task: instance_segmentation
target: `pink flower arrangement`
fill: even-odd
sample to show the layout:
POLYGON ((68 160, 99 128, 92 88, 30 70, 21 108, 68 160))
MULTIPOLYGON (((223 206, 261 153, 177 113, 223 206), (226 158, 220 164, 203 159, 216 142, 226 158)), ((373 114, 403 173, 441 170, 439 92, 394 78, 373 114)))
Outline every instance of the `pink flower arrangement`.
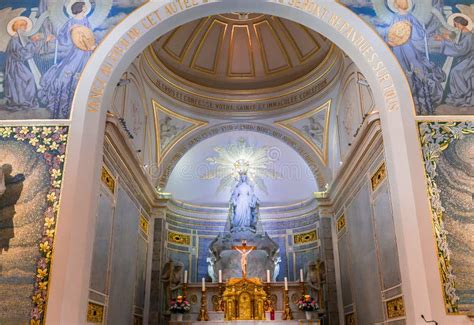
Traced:
POLYGON ((297 305, 299 310, 304 311, 314 311, 320 308, 319 307, 319 306, 315 300, 309 295, 304 295, 298 300, 297 305))

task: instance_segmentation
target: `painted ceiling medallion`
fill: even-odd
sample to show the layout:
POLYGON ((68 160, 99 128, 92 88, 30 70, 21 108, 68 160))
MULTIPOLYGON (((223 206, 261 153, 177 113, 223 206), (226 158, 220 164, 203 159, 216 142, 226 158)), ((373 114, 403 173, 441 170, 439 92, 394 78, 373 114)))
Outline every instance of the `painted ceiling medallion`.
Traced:
POLYGON ((172 111, 164 107, 154 100, 153 99, 153 104, 155 123, 155 127, 157 131, 157 145, 158 161, 161 162, 170 150, 182 139, 192 132, 208 124, 207 122, 190 118, 172 111))
POLYGON ((291 132, 310 146, 318 156, 323 163, 327 164, 328 140, 328 134, 331 100, 328 100, 326 103, 308 112, 289 119, 278 121, 275 124, 291 132))

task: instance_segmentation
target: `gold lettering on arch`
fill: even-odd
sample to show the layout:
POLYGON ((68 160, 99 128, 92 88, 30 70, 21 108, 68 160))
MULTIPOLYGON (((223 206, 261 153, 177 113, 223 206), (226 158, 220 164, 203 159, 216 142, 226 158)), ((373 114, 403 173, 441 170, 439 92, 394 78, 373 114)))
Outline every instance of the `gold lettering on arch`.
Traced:
MULTIPOLYGON (((400 106, 398 95, 394 86, 392 76, 389 74, 381 57, 370 44, 370 42, 345 20, 336 14, 331 12, 325 7, 312 0, 273 0, 273 2, 302 10, 310 14, 331 26, 354 45, 364 58, 376 75, 381 85, 386 106, 389 111, 394 111, 399 110, 400 106)), ((113 70, 128 49, 144 34, 163 20, 184 11, 197 6, 211 2, 211 0, 173 0, 165 4, 161 7, 144 18, 138 23, 131 27, 123 37, 116 42, 99 69, 98 74, 93 82, 95 86, 91 89, 88 100, 88 112, 97 112, 100 106, 106 83, 102 80, 108 80, 113 70)))

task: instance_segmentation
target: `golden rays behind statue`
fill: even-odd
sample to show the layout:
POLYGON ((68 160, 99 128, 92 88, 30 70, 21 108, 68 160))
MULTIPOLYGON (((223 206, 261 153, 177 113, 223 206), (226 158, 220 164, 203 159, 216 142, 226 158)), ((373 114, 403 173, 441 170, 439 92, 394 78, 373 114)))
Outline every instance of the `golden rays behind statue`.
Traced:
POLYGON ((84 26, 78 25, 71 28, 71 38, 75 46, 80 49, 84 51, 91 51, 95 49, 96 43, 95 37, 91 29, 88 28, 84 26))

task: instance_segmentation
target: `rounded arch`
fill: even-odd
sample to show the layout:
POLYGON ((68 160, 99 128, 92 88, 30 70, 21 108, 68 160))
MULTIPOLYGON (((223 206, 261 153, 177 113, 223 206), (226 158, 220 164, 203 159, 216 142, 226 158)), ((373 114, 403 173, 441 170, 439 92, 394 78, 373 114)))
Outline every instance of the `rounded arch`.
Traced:
POLYGON ((165 188, 171 174, 179 161, 184 155, 188 151, 199 143, 217 135, 237 131, 249 131, 259 133, 270 136, 286 144, 297 152, 306 163, 310 169, 316 181, 318 188, 325 188, 326 180, 320 169, 316 156, 304 145, 300 143, 292 137, 285 134, 278 129, 274 127, 258 123, 226 123, 209 127, 195 134, 191 137, 181 142, 176 148, 170 158, 163 161, 163 169, 160 168, 161 173, 159 177, 158 187, 165 188))
MULTIPOLYGON (((413 323, 420 313, 431 314, 436 310, 443 310, 442 302, 430 304, 430 296, 440 294, 427 287, 428 275, 408 271, 409 266, 431 258, 430 251, 421 242, 421 237, 431 236, 431 227, 424 186, 422 163, 416 164, 410 163, 410 157, 419 156, 416 127, 413 114, 414 106, 410 90, 405 76, 392 52, 375 31, 353 12, 336 1, 252 0, 205 0, 173 1, 157 0, 148 2, 136 10, 115 27, 93 54, 82 75, 74 97, 68 148, 68 154, 63 185, 54 254, 54 279, 50 286, 47 318, 48 322, 77 324, 85 322, 93 241, 98 188, 101 165, 104 130, 107 105, 111 99, 114 86, 135 57, 160 35, 187 22, 210 15, 229 12, 255 12, 278 16, 295 21, 322 34, 347 53, 366 77, 375 95, 376 108, 380 111, 389 177, 395 181, 390 183, 393 199, 394 216, 397 235, 400 240, 399 248, 403 278, 403 287, 408 323, 413 323), (413 233, 412 229, 420 229, 420 223, 424 228, 413 233), (65 302, 63 296, 69 297, 65 302)), ((429 260, 431 266, 436 267, 436 261, 429 260)))

